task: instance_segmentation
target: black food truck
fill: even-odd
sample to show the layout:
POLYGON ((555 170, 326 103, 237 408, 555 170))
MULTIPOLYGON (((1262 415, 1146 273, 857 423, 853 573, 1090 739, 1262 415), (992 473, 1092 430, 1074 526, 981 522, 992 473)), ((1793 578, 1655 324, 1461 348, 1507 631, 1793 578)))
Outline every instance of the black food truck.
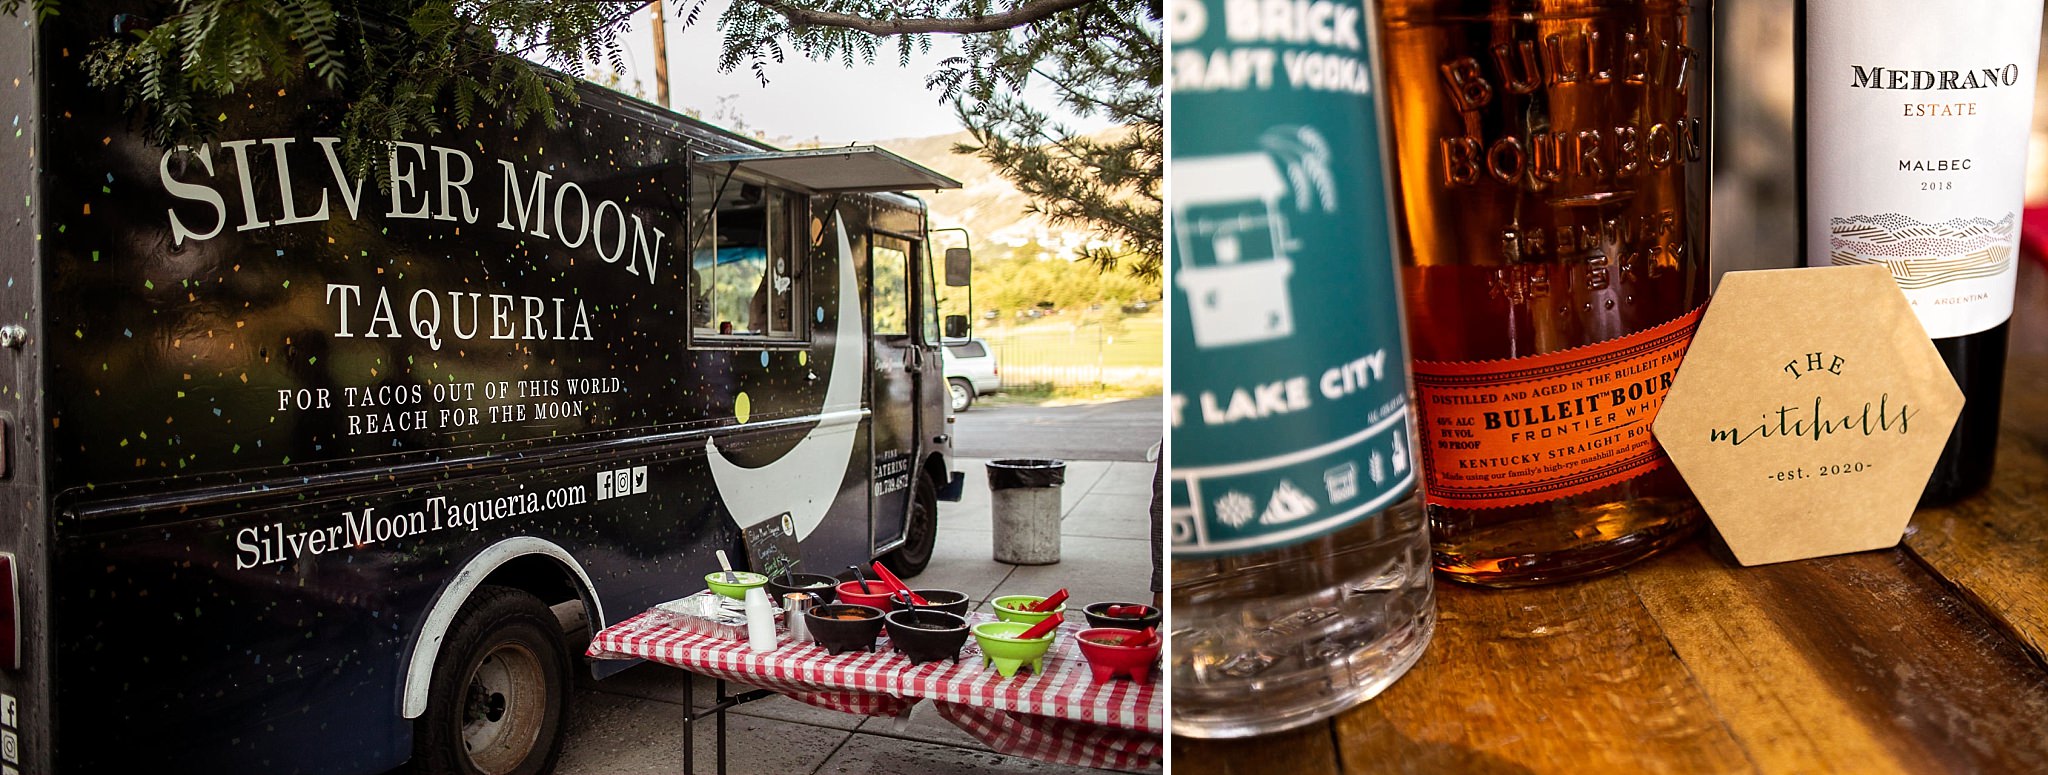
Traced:
POLYGON ((589 87, 553 130, 483 119, 431 138, 402 138, 390 149, 388 189, 344 173, 337 99, 288 84, 226 101, 216 140, 194 147, 154 147, 116 94, 89 86, 80 59, 113 22, 100 3, 70 2, 45 22, 0 16, 0 371, 0 695, 0 769, 10 772, 383 773, 408 764, 430 772, 535 772, 552 766, 574 671, 607 669, 580 656, 591 631, 702 588, 716 549, 744 558, 742 532, 769 523, 795 535, 806 570, 823 572, 879 557, 908 577, 931 559, 939 499, 958 496, 938 346, 937 287, 950 267, 932 261, 923 202, 895 192, 958 186, 942 176, 873 147, 782 152, 641 102, 589 87))

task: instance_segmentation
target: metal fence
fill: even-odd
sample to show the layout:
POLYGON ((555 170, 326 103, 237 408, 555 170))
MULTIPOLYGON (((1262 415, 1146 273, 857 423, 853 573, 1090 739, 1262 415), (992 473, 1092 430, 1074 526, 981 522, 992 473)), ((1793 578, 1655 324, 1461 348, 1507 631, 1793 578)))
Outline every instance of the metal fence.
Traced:
POLYGON ((1005 336, 1003 332, 989 332, 986 336, 997 357, 1004 390, 1020 390, 1035 386, 1072 389, 1110 389, 1129 390, 1161 387, 1164 383, 1162 366, 1158 361, 1161 350, 1159 343, 1140 341, 1130 334, 1110 334, 1097 327, 1083 326, 1072 329, 1066 336, 1020 335, 1005 336))

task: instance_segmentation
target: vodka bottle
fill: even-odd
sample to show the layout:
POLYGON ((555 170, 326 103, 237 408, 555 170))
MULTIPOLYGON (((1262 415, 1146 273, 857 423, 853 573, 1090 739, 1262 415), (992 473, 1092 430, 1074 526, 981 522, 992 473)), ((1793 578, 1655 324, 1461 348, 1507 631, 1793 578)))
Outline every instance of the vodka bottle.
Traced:
POLYGON ((1353 0, 1290 4, 1173 0, 1167 7, 1173 53, 1171 150, 1168 168, 1173 267, 1171 457, 1173 732, 1192 737, 1240 737, 1302 726, 1369 699, 1395 680, 1419 657, 1434 627, 1433 591, 1423 522, 1414 502, 1413 428, 1383 183, 1368 8, 1353 0))
POLYGON ((1923 504, 1946 503, 1979 492, 1990 480, 1997 436, 2009 319, 2014 302, 2025 165, 2034 101, 2042 3, 2008 0, 1956 4, 1884 0, 1807 0, 1804 6, 1801 73, 1806 263, 1817 266, 1873 263, 1889 267, 1966 396, 1963 411, 1922 495, 1923 504))

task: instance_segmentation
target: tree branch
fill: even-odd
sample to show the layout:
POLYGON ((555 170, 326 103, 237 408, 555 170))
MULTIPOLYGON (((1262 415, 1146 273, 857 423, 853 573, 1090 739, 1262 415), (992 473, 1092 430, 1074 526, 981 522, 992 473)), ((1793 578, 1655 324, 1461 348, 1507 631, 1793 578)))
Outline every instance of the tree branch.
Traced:
POLYGON ((883 19, 812 9, 774 0, 753 0, 759 5, 784 17, 794 27, 817 26, 843 28, 879 36, 940 33, 967 34, 1000 31, 1037 21, 1065 11, 1084 6, 1096 0, 1028 0, 1014 9, 997 14, 951 18, 924 17, 918 18, 883 19))
POLYGON ((1078 90, 1053 73, 1041 67, 1032 67, 1031 72, 1049 82, 1060 91, 1062 95, 1071 100, 1104 111, 1113 110, 1115 106, 1110 102, 1078 90))

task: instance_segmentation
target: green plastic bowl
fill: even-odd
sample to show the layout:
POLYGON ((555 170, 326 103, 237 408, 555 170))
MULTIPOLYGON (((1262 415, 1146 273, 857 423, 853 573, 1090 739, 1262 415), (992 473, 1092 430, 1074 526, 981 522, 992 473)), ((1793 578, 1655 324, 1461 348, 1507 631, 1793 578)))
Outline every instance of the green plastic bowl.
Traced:
POLYGON ((1033 625, 1027 623, 996 621, 976 624, 971 630, 987 662, 994 665, 1001 677, 1012 677, 1023 666, 1030 666, 1034 674, 1042 674, 1042 658, 1057 636, 1057 630, 1035 639, 1023 640, 1016 638, 1033 625))
POLYGON ((1064 614, 1067 606, 1063 603, 1050 612, 1032 612, 1024 611, 1022 607, 1045 600, 1044 596, 1013 595, 995 598, 992 602, 998 620, 1006 622, 1017 622, 1027 624, 1035 624, 1056 613, 1064 614))
POLYGON ((724 580, 726 572, 718 571, 706 574, 705 579, 710 589, 723 596, 734 599, 744 600, 747 589, 762 587, 767 583, 767 577, 761 574, 742 571, 734 571, 733 576, 738 579, 738 583, 730 583, 724 580))

